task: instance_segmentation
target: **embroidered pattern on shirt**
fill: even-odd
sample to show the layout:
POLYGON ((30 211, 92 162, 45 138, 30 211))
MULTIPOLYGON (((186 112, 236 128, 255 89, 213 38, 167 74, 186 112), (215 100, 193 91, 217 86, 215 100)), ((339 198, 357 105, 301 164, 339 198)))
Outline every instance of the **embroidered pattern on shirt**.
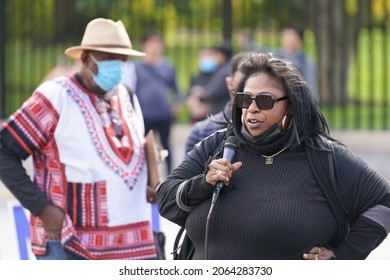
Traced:
POLYGON ((111 147, 108 142, 102 128, 100 134, 97 126, 100 122, 98 115, 94 116, 90 108, 86 103, 83 96, 90 98, 87 95, 80 93, 80 89, 73 84, 74 83, 64 82, 64 87, 68 89, 67 93, 76 103, 79 107, 85 121, 91 141, 98 155, 107 167, 124 180, 125 184, 131 189, 136 184, 138 176, 142 170, 145 160, 143 145, 140 145, 137 158, 131 161, 129 165, 125 165, 112 151, 111 147))

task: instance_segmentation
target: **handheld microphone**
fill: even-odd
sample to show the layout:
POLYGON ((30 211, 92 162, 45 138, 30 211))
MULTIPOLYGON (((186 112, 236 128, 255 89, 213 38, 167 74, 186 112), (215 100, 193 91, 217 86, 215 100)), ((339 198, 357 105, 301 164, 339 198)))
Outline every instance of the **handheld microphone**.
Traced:
MULTIPOLYGON (((231 162, 233 162, 239 147, 239 138, 238 138, 235 136, 229 136, 226 141, 224 145, 223 158, 223 159, 227 159, 231 162)), ((218 191, 223 188, 224 184, 222 181, 218 181, 215 186, 218 191)))
MULTIPOLYGON (((212 211, 216 202, 220 192, 224 185, 223 181, 218 181, 215 186, 208 215, 206 221, 205 243, 205 258, 207 261, 208 257, 208 240, 209 226, 209 222, 211 217, 212 211)), ((231 162, 233 162, 239 147, 239 140, 240 139, 235 136, 229 136, 225 142, 224 146, 223 155, 223 159, 227 159, 231 162)))

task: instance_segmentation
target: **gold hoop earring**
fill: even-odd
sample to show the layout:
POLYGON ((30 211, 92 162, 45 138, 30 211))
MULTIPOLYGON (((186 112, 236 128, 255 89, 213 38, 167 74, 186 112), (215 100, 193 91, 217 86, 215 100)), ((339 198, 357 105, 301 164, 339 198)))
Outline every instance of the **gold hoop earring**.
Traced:
POLYGON ((287 114, 285 115, 284 116, 281 122, 281 126, 282 130, 286 130, 288 127, 290 123, 289 115, 287 114))

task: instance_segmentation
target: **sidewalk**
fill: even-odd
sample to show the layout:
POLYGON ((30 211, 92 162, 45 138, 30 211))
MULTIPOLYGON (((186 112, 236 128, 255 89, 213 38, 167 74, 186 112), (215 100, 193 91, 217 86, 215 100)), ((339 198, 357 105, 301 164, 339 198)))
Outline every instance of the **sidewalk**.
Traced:
MULTIPOLYGON (((345 143, 353 151, 363 158, 370 165, 375 169, 390 182, 390 132, 352 131, 333 131, 333 136, 345 143)), ((0 182, 0 260, 5 260, 18 259, 16 242, 14 234, 11 230, 12 226, 7 209, 7 202, 13 199, 12 195, 8 191, 0 182)), ((184 148, 185 142, 190 130, 190 125, 177 124, 173 128, 171 139, 172 143, 173 167, 177 166, 184 157, 184 148)), ((178 226, 162 218, 160 224, 162 230, 166 235, 166 254, 168 259, 171 259, 170 251, 172 251, 174 239, 178 230, 178 226)), ((390 259, 390 236, 370 255, 368 259, 390 259)), ((161 174, 165 174, 164 169, 160 166, 161 174)), ((29 169, 29 161, 24 165, 29 169)))

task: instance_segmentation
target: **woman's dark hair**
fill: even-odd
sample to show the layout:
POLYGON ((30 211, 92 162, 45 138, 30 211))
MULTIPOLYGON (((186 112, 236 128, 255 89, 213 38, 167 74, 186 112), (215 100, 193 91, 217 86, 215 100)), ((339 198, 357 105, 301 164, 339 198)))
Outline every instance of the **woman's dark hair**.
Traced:
MULTIPOLYGON (((307 84, 297 68, 288 60, 276 58, 270 53, 258 53, 252 52, 245 57, 241 62, 238 70, 243 74, 237 89, 238 92, 243 91, 246 83, 249 78, 255 75, 262 73, 268 74, 278 80, 283 87, 290 104, 292 121, 289 129, 293 130, 288 144, 294 147, 299 146, 302 142, 311 145, 313 140, 313 136, 321 135, 329 139, 335 140, 329 134, 329 128, 326 120, 320 109, 318 104, 315 98, 311 92, 307 84)), ((241 118, 242 110, 234 105, 234 113, 233 120, 236 122, 241 122, 241 118)))

